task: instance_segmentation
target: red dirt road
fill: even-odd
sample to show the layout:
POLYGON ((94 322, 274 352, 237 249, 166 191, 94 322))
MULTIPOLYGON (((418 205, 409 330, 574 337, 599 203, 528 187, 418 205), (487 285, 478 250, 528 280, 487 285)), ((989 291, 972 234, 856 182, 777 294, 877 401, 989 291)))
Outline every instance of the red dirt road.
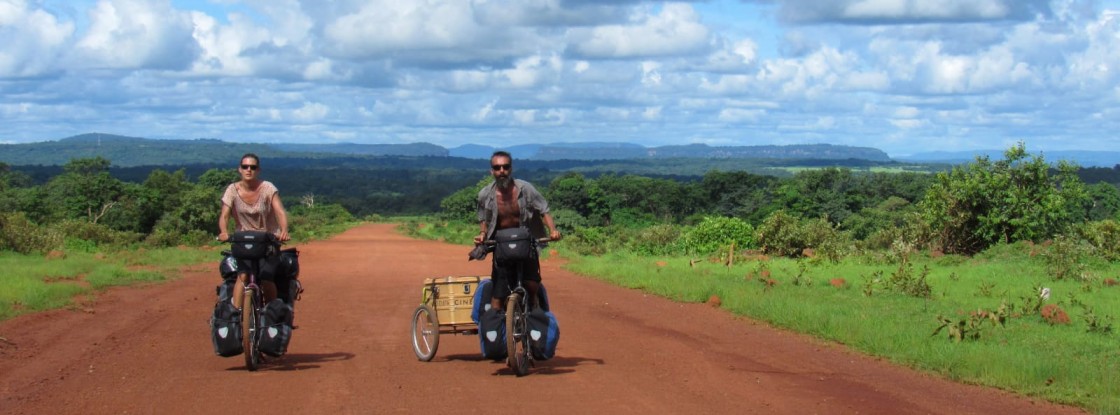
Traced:
POLYGON ((443 335, 434 361, 418 362, 410 347, 410 316, 420 299, 421 281, 428 276, 489 275, 489 262, 467 262, 467 247, 409 239, 394 232, 392 225, 377 224, 358 227, 332 239, 300 245, 302 277, 307 292, 297 307, 297 326, 287 356, 271 360, 258 372, 246 372, 242 357, 221 358, 213 355, 206 324, 213 305, 217 261, 185 272, 181 279, 158 285, 110 290, 81 310, 63 310, 24 316, 0 323, 0 387, 0 413, 28 414, 379 413, 520 413, 561 414, 606 413, 913 414, 1070 414, 1082 411, 991 389, 948 382, 854 353, 838 346, 771 328, 702 304, 681 304, 574 275, 559 268, 557 260, 545 260, 543 274, 562 331, 557 356, 533 368, 528 376, 517 379, 503 364, 481 358, 476 336, 443 335), (532 398, 532 407, 515 408, 498 395, 532 398))

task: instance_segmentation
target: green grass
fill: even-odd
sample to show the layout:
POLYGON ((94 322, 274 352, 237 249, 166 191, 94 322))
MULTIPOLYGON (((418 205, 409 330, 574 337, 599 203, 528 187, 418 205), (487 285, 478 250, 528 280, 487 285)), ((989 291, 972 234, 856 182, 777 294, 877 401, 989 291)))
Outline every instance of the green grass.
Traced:
MULTIPOLYGON (((76 244, 61 255, 26 255, 0 251, 0 291, 0 321, 27 313, 71 306, 76 298, 94 294, 99 290, 109 287, 164 281, 178 276, 183 268, 192 265, 219 261, 219 251, 226 245, 215 242, 208 247, 178 247, 151 249, 147 248, 102 250, 91 244, 84 245, 76 244)), ((329 238, 361 223, 356 220, 306 228, 296 235, 295 245, 312 240, 329 238)))
POLYGON ((637 288, 678 301, 702 302, 717 294, 724 309, 778 326, 845 344, 860 351, 961 382, 988 385, 1104 413, 1120 413, 1120 351, 1115 333, 1088 332, 1086 305, 1100 318, 1120 316, 1120 287, 1105 285, 1102 280, 1120 275, 1120 264, 1093 264, 1088 271, 1090 282, 1050 280, 1044 263, 1037 258, 1012 253, 986 257, 967 258, 953 257, 912 259, 911 276, 928 267, 929 298, 909 296, 884 283, 900 268, 897 264, 877 264, 869 260, 849 259, 837 264, 812 260, 783 259, 742 261, 731 267, 705 261, 691 266, 688 258, 654 258, 625 255, 577 257, 567 266, 574 271, 626 287, 637 288), (955 322, 969 319, 970 313, 980 310, 995 312, 1003 303, 1013 310, 1006 325, 982 323, 979 339, 953 342, 944 330, 934 336, 940 315, 955 322), (1029 307, 1038 287, 1051 288, 1050 303, 1059 305, 1071 317, 1069 325, 1051 325, 1029 307), (866 286, 878 270, 882 277, 866 296, 866 286), (769 269, 772 286, 759 277, 763 269, 769 269), (847 281, 839 288, 829 283, 836 277, 847 281))
POLYGON ((177 274, 182 266, 210 261, 215 259, 213 250, 197 249, 166 248, 154 250, 135 250, 103 253, 67 252, 61 256, 23 255, 7 252, 0 252, 0 268, 6 271, 0 275, 0 321, 25 313, 66 307, 72 304, 75 297, 93 293, 106 287, 164 280, 177 274))

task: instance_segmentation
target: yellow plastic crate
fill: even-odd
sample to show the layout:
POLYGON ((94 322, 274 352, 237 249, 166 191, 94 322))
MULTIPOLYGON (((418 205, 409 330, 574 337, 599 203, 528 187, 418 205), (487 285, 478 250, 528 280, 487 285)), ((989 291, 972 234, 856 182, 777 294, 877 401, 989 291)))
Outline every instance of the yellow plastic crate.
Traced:
POLYGON ((474 296, 480 282, 491 277, 487 276, 447 276, 449 277, 429 278, 424 280, 423 297, 427 303, 435 308, 440 326, 474 324, 471 318, 474 296))

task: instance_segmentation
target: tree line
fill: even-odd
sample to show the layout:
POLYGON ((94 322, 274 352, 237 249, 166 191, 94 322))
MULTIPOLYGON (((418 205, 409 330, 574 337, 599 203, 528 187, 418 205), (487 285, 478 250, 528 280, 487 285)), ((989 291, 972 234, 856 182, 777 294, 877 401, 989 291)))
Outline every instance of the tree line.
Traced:
MULTIPOLYGON (((758 248, 769 254, 796 256, 810 249, 837 256, 856 248, 889 249, 900 246, 969 256, 995 244, 1025 241, 1042 242, 1066 234, 1077 234, 1081 239, 1116 252, 1116 222, 1120 217, 1120 190, 1110 182, 1084 183, 1078 176, 1079 168, 1069 163, 1048 164, 1041 155, 1031 156, 1022 143, 1007 150, 1004 159, 994 161, 985 156, 940 173, 857 173, 849 169, 832 167, 800 171, 787 179, 738 171, 710 171, 698 180, 690 181, 612 174, 590 177, 574 172, 562 173, 543 186, 558 225, 572 235, 571 244, 593 254, 618 249, 657 253, 707 252, 735 241, 740 248, 758 248)), ((490 180, 483 180, 442 200, 444 219, 474 223, 474 196, 490 180)))
MULTIPOLYGON (((593 162, 518 162, 516 174, 541 186, 551 204, 558 224, 570 235, 572 246, 595 253, 623 246, 643 252, 700 251, 716 245, 701 237, 704 231, 739 245, 793 255, 811 249, 852 247, 887 248, 899 244, 969 255, 999 242, 1040 241, 1071 232, 1102 234, 1120 213, 1120 192, 1115 184, 1115 169, 1079 169, 1064 162, 1053 168, 1040 156, 1031 156, 1021 144, 1008 150, 1003 161, 984 158, 935 174, 915 172, 876 173, 837 167, 807 169, 782 177, 743 170, 710 170, 700 175, 656 175, 595 170, 593 162), (1101 180, 1088 185, 1077 176, 1088 173, 1101 180)), ((215 235, 219 198, 226 185, 239 179, 233 169, 195 164, 171 172, 158 168, 113 168, 106 158, 75 159, 62 167, 13 168, 0 162, 0 249, 29 252, 63 244, 69 238, 116 244, 143 242, 162 245, 201 243, 215 235)), ((349 158, 306 160, 267 160, 264 178, 277 184, 290 211, 301 220, 323 221, 376 214, 385 216, 434 214, 457 223, 473 223, 476 191, 491 180, 474 159, 382 158, 375 166, 349 158)))
MULTIPOLYGON (((172 172, 160 169, 151 170, 140 182, 124 181, 110 174, 110 160, 100 157, 73 159, 61 168, 61 172, 38 185, 30 176, 0 162, 0 249, 22 253, 44 252, 71 246, 90 246, 127 247, 142 243, 149 246, 202 245, 212 240, 217 233, 217 222, 220 209, 219 200, 226 187, 240 178, 233 169, 208 169, 192 181, 183 169, 172 172)), ((286 200, 292 232, 310 231, 335 223, 354 219, 341 205, 325 203, 315 204, 313 198, 307 199, 293 197, 286 200)))

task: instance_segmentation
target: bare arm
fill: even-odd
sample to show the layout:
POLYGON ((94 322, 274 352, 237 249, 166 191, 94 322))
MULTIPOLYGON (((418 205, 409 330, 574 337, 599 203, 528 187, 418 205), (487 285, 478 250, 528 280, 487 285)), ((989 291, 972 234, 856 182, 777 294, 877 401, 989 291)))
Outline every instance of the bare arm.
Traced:
POLYGON ((229 218, 231 214, 231 210, 230 206, 223 203, 222 206, 218 222, 219 230, 218 241, 226 241, 230 238, 227 231, 229 218))
POLYGON ((278 237, 280 241, 286 241, 290 239, 290 236, 288 230, 288 224, 287 215, 280 198, 280 196, 277 192, 272 199, 272 213, 276 216, 280 229, 280 233, 278 237))
POLYGON ((480 232, 474 239, 475 244, 481 244, 484 240, 486 236, 486 233, 489 227, 487 221, 480 221, 480 232))
POLYGON ((550 213, 543 213, 542 216, 543 221, 548 228, 550 232, 549 236, 551 240, 555 241, 559 241, 562 236, 555 226, 553 218, 550 213))

